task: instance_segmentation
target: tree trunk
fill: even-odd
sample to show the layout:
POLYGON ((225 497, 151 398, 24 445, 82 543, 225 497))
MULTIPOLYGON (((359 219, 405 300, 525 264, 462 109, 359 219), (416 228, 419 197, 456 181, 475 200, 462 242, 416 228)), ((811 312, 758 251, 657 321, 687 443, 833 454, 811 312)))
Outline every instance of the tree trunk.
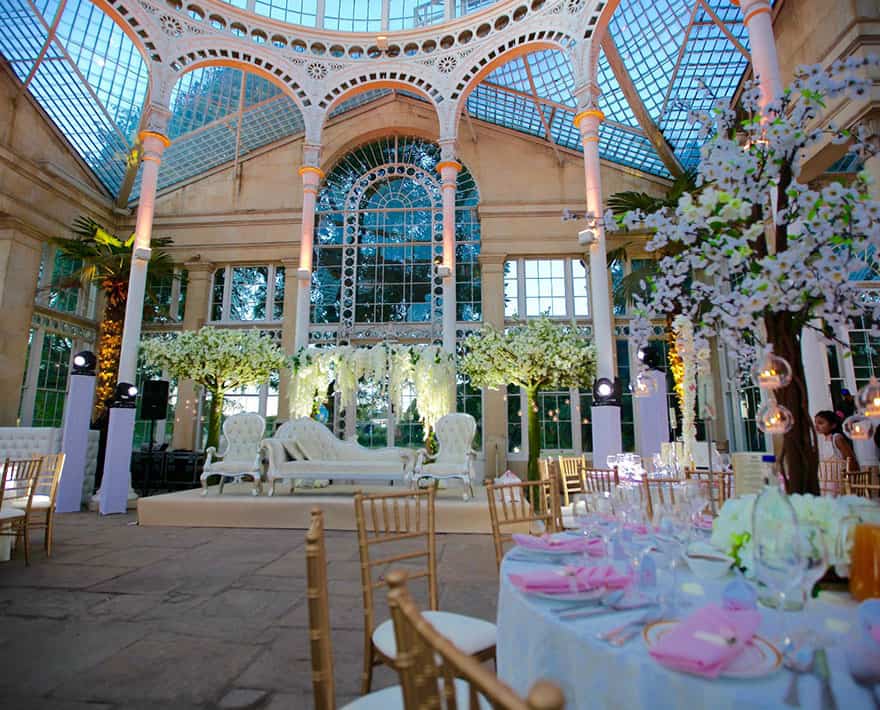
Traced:
POLYGON ((786 479, 786 488, 789 493, 820 495, 818 475, 818 449, 815 431, 812 425, 812 415, 809 409, 799 336, 801 330, 793 324, 791 316, 785 312, 765 316, 765 324, 769 343, 773 345, 774 354, 785 359, 792 368, 792 384, 773 392, 777 402, 790 410, 793 417, 793 425, 790 431, 783 435, 782 451, 779 460, 780 467, 786 479))
POLYGON ((540 425, 538 413, 538 392, 537 388, 526 388, 527 397, 528 417, 527 421, 528 435, 528 460, 527 477, 529 481, 539 481, 538 461, 541 445, 541 438, 540 425))
POLYGON ((208 432, 206 447, 218 447, 221 427, 224 396, 222 392, 215 391, 211 393, 211 401, 209 413, 208 432))
POLYGON ((114 394, 117 380, 122 341, 122 335, 126 306, 126 299, 108 296, 99 330, 97 349, 96 386, 92 417, 93 423, 98 422, 104 413, 114 394))

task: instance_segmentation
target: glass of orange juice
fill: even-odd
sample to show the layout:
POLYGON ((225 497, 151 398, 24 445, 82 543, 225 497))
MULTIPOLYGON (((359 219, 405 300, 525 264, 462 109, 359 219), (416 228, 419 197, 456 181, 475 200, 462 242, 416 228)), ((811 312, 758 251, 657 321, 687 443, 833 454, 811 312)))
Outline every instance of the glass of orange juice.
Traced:
POLYGON ((876 524, 862 523, 855 527, 854 537, 851 557, 849 589, 854 598, 860 601, 870 598, 880 598, 880 525, 876 524))

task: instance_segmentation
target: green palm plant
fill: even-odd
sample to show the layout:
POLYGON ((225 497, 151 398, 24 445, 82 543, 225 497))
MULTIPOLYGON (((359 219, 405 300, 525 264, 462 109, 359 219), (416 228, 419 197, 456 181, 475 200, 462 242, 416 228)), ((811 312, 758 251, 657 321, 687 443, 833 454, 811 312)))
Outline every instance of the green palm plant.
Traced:
MULTIPOLYGON (((98 287, 104 295, 104 307, 98 333, 97 354, 96 391, 92 418, 95 422, 103 413, 114 391, 121 348, 132 256, 133 235, 126 241, 121 240, 89 217, 79 216, 72 225, 72 238, 55 238, 50 240, 64 256, 80 264, 76 270, 51 285, 52 289, 79 288, 92 284, 98 287)), ((163 249, 172 243, 171 238, 155 237, 151 241, 152 251, 148 269, 145 313, 150 320, 161 308, 155 296, 154 288, 157 283, 174 277, 174 265, 169 254, 163 249)))

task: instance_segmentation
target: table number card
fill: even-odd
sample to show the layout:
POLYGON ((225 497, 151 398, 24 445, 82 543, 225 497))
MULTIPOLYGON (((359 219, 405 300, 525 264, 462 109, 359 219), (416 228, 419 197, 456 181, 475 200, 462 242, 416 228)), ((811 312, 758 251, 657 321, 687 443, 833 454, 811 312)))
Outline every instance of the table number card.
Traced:
POLYGON ((750 493, 757 493, 763 488, 764 474, 764 465, 762 461, 763 453, 739 452, 731 455, 734 477, 734 495, 737 496, 750 493))

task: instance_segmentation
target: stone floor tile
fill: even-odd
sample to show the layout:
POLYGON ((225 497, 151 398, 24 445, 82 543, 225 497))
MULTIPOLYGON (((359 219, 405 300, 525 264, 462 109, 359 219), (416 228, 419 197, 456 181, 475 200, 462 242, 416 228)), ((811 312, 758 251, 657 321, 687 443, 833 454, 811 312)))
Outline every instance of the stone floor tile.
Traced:
POLYGON ((246 710, 254 707, 261 703, 267 696, 267 692, 263 690, 236 688, 226 693, 220 701, 218 707, 222 710, 246 710))
POLYGON ((53 564, 51 559, 33 559, 30 567, 26 567, 23 560, 14 559, 4 564, 0 573, 0 587, 32 587, 74 589, 83 589, 104 583, 108 583, 133 571, 133 567, 116 567, 75 564, 53 564))

